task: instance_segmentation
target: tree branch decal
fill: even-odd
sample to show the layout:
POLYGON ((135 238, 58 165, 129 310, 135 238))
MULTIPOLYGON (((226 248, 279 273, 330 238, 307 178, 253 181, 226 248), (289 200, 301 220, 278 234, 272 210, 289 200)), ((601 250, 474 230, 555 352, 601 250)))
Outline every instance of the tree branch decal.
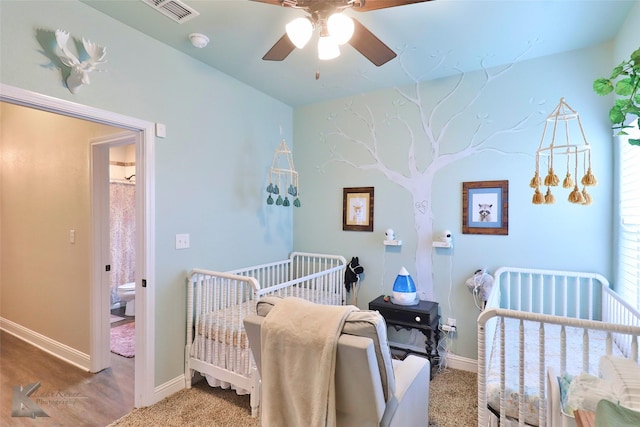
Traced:
MULTIPOLYGON (((416 265, 418 290, 421 299, 434 300, 432 273, 432 251, 433 215, 431 201, 433 181, 437 172, 460 160, 482 152, 494 152, 502 154, 516 154, 491 145, 493 141, 505 135, 518 133, 526 129, 535 115, 542 113, 532 111, 513 123, 498 128, 487 113, 475 112, 476 124, 470 127, 469 123, 463 123, 470 132, 467 140, 454 151, 445 152, 443 148, 451 148, 449 134, 459 121, 472 113, 491 85, 513 69, 516 63, 533 48, 534 43, 530 43, 528 47, 509 64, 498 68, 489 68, 486 64, 487 57, 481 58, 482 81, 470 98, 462 102, 464 95, 462 91, 468 75, 458 67, 451 67, 455 72, 453 82, 443 93, 438 100, 429 99, 423 74, 418 78, 410 73, 400 53, 399 63, 403 71, 414 83, 407 88, 394 88, 399 97, 393 104, 383 120, 377 120, 373 110, 368 104, 357 107, 352 100, 347 102, 343 111, 349 119, 349 132, 336 123, 334 130, 320 136, 323 143, 335 140, 363 151, 370 158, 347 158, 339 144, 330 148, 330 159, 317 168, 323 170, 332 163, 340 163, 362 171, 376 170, 392 182, 405 189, 412 195, 415 228, 417 236, 416 255, 416 265), (397 125, 401 131, 396 134, 407 145, 406 160, 407 171, 394 170, 380 149, 383 142, 377 123, 389 126, 397 125), (420 168, 417 157, 418 149, 429 151, 429 160, 420 168), (402 115, 408 106, 417 113, 418 121, 414 122, 402 115), (356 129, 365 130, 360 134, 356 134, 356 129), (430 108, 428 101, 434 103, 430 108)), ((436 58, 436 64, 427 72, 432 72, 443 66, 447 57, 446 53, 436 58)), ((336 113, 329 113, 328 121, 333 121, 342 116, 336 113)), ((534 104, 534 100, 530 98, 529 103, 534 104)))

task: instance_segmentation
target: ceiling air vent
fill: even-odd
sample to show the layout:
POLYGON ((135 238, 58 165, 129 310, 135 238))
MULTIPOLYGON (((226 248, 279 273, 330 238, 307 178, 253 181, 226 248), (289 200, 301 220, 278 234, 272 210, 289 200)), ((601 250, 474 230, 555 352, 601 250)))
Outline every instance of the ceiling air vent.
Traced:
POLYGON ((146 4, 157 10, 178 23, 182 23, 199 16, 199 12, 196 11, 182 2, 177 0, 141 0, 146 4))

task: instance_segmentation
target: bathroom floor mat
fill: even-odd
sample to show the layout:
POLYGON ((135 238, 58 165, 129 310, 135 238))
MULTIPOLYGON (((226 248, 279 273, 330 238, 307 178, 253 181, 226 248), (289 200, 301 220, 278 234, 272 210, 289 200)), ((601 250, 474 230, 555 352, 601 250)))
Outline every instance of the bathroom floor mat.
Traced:
POLYGON ((110 343, 112 352, 121 356, 129 358, 135 357, 135 322, 132 322, 111 328, 110 335, 111 333, 110 343))

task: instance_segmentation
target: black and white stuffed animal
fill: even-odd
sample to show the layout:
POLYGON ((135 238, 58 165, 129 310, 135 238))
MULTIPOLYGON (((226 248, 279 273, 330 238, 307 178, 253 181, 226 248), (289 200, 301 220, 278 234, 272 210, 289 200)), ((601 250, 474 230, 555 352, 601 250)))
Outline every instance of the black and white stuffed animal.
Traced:
POLYGON ((364 268, 359 265, 359 261, 358 257, 352 257, 352 259, 348 265, 345 271, 344 283, 346 289, 349 293, 353 284, 355 286, 360 279, 358 275, 364 272, 364 268))

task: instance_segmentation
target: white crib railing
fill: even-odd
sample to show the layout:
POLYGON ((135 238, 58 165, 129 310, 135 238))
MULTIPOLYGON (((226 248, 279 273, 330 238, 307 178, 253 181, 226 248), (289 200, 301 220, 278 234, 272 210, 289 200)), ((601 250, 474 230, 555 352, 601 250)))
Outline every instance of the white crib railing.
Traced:
POLYGON ((567 366, 566 327, 582 328, 582 371, 589 371, 590 358, 602 356, 589 354, 590 331, 606 331, 606 353, 611 354, 614 343, 626 357, 638 361, 638 336, 640 332, 640 314, 619 298, 617 294, 609 289, 607 279, 597 274, 547 270, 536 270, 517 268, 501 268, 496 271, 494 285, 485 309, 478 318, 478 426, 486 426, 490 417, 487 406, 487 377, 492 351, 500 351, 500 424, 506 426, 505 401, 505 364, 506 352, 517 351, 519 363, 518 385, 519 403, 518 425, 525 426, 524 405, 525 388, 524 373, 525 354, 524 349, 524 321, 538 322, 538 336, 525 338, 538 340, 539 346, 538 386, 540 391, 540 402, 538 414, 538 426, 545 426, 547 418, 545 396, 546 371, 545 352, 545 325, 560 325, 560 369, 564 372, 567 366), (519 344, 517 349, 505 348, 505 318, 519 320, 519 344), (497 329, 500 334, 500 349, 492 349, 497 329))
POLYGON ((190 389, 192 372, 197 371, 251 393, 252 414, 256 416, 259 403, 259 382, 242 321, 250 313, 255 314, 257 300, 264 296, 273 295, 284 297, 293 296, 324 304, 341 305, 345 303, 345 291, 343 277, 346 261, 342 256, 294 252, 289 259, 225 272, 195 269, 190 272, 187 279, 187 341, 185 349, 185 373, 186 387, 190 389))

